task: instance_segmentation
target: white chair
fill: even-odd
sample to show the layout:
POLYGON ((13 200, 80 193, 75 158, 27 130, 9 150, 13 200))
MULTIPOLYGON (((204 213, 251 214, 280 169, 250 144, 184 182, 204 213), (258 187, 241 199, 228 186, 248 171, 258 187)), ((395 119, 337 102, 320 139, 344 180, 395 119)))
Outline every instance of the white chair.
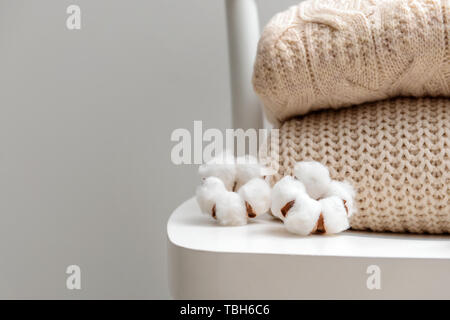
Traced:
MULTIPOLYGON (((241 227, 221 227, 201 214, 197 202, 193 198, 186 201, 173 212, 167 224, 169 282, 171 295, 177 299, 374 299, 404 298, 409 299, 450 299, 450 240, 448 236, 410 235, 348 231, 334 236, 315 235, 307 237, 299 237, 288 233, 281 223, 268 216, 241 227)), ((260 128, 264 126, 262 112, 251 86, 251 77, 254 57, 259 36, 258 14, 255 0, 226 0, 229 46, 233 117, 233 127, 238 128, 260 128)))

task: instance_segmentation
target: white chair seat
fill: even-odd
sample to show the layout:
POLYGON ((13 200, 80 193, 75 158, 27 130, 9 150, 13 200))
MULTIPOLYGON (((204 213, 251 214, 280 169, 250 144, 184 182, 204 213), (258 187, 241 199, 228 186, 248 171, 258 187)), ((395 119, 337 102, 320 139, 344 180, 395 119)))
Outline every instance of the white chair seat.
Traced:
POLYGON ((248 225, 237 227, 224 227, 217 225, 213 219, 202 214, 193 197, 176 209, 168 221, 169 280, 172 297, 179 299, 306 299, 425 298, 450 298, 450 236, 414 235, 349 231, 336 235, 316 235, 301 237, 288 233, 280 222, 267 215, 251 221, 248 225), (366 268, 374 264, 380 268, 381 289, 369 289, 366 283, 369 276, 366 268))

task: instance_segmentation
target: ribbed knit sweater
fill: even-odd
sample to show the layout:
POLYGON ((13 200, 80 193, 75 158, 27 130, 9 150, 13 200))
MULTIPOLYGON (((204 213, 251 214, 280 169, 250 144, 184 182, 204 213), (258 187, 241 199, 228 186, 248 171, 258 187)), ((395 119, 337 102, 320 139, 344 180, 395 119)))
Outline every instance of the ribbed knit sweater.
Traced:
POLYGON ((281 126, 279 140, 279 163, 274 163, 274 168, 279 167, 276 175, 269 177, 272 185, 284 176, 293 174, 293 168, 296 162, 312 160, 318 161, 327 166, 333 179, 349 181, 355 187, 357 212, 351 216, 351 228, 361 230, 426 233, 450 233, 450 99, 442 98, 397 98, 336 110, 324 110, 286 121, 281 126))

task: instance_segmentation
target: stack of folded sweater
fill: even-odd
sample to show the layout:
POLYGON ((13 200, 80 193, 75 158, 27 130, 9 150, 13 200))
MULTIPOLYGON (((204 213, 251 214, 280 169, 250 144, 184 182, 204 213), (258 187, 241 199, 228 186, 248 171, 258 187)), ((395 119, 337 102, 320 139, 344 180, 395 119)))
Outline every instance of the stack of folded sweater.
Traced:
POLYGON ((275 16, 265 28, 259 43, 254 69, 253 82, 255 90, 263 102, 267 117, 280 128, 278 173, 270 179, 273 184, 286 175, 292 175, 294 164, 299 161, 314 160, 328 166, 333 179, 350 181, 355 188, 357 209, 350 222, 353 229, 363 230, 425 233, 450 233, 450 223, 450 0, 307 0, 275 16))

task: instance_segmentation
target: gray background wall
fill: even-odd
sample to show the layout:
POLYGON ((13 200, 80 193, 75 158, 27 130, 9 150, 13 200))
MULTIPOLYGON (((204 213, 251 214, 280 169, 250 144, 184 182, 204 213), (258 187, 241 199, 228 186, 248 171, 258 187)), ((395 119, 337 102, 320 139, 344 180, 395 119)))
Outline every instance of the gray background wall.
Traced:
MULTIPOLYGON (((203 120, 204 128, 213 127, 223 129, 231 126, 227 48, 224 9, 224 0, 38 0, 0 0, 0 298, 169 298, 167 285, 165 224, 171 212, 184 200, 192 196, 197 180, 195 166, 174 166, 170 160, 170 134, 176 128, 193 129, 193 120, 203 120), (82 10, 82 30, 70 31, 65 27, 66 9, 69 4, 78 4, 82 10), (66 290, 66 266, 78 264, 82 271, 82 290, 66 290)), ((259 1, 261 21, 264 25, 276 11, 299 1, 259 1)))

